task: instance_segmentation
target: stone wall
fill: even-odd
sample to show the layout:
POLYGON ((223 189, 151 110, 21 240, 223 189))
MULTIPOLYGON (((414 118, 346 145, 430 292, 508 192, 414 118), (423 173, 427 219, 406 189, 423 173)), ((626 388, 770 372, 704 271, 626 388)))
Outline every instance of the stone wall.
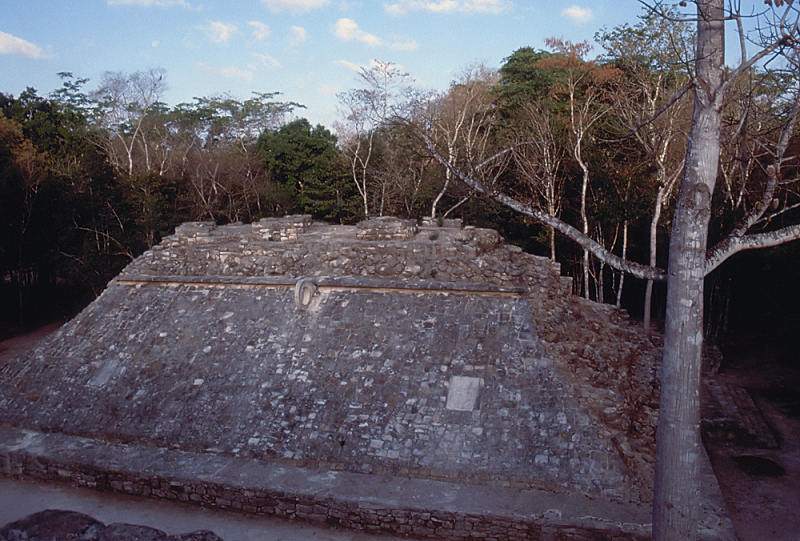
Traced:
POLYGON ((511 245, 504 244, 497 231, 463 226, 459 220, 445 220, 442 226, 428 219, 419 226, 412 221, 389 218, 370 219, 354 227, 313 224, 307 215, 264 220, 251 225, 218 227, 210 223, 186 224, 124 271, 120 278, 155 275, 247 277, 267 276, 294 279, 311 275, 320 284, 340 285, 334 278, 352 278, 345 284, 369 287, 385 286, 469 289, 469 284, 482 286, 517 287, 531 300, 539 333, 548 355, 579 390, 580 405, 605 424, 615 447, 639 480, 642 496, 648 500, 652 491, 651 472, 654 454, 658 396, 659 336, 644 337, 638 327, 629 323, 624 312, 571 296, 571 279, 560 276, 560 266, 546 258, 530 255, 511 245))
MULTIPOLYGON (((631 418, 621 386, 633 386, 636 361, 627 358, 621 366, 598 357, 619 348, 632 356, 648 354, 633 332, 625 339, 602 341, 587 330, 577 356, 570 347, 579 336, 568 337, 536 320, 553 317, 557 325, 572 328, 570 320, 539 311, 519 295, 322 288, 307 311, 297 310, 290 286, 129 283, 109 288, 89 309, 59 331, 52 348, 29 358, 27 363, 2 368, 2 421, 42 430, 151 444, 179 449, 277 461, 298 466, 552 490, 575 490, 617 500, 646 499, 652 476, 647 470, 633 469, 624 451, 637 433, 625 426, 631 418), (478 402, 467 412, 447 408, 448 390, 458 376, 480 383, 478 402), (569 357, 550 356, 545 351, 566 346, 569 357)), ((650 455, 650 446, 627 450, 633 456, 650 455)), ((582 313, 597 313, 588 306, 582 313)))
MULTIPOLYGON (((125 445, 100 445, 94 440, 73 437, 70 442, 55 434, 24 434, 26 442, 8 447, 1 442, 11 438, 0 431, 0 470, 0 474, 32 480, 67 484, 122 494, 183 502, 211 508, 326 524, 369 533, 385 533, 412 538, 445 540, 474 539, 490 541, 524 540, 595 541, 645 541, 651 538, 649 525, 641 525, 649 513, 621 506, 617 508, 575 495, 571 503, 576 509, 562 511, 564 501, 541 494, 520 493, 514 502, 493 502, 497 496, 492 490, 479 487, 466 489, 473 504, 439 506, 443 484, 423 481, 416 486, 393 487, 401 494, 382 498, 369 498, 344 487, 368 484, 367 494, 381 488, 372 479, 361 476, 339 480, 331 486, 304 487, 282 482, 279 477, 292 477, 292 472, 259 472, 270 467, 253 464, 233 464, 214 455, 191 455, 175 451, 153 451, 125 445), (26 445, 39 451, 35 455, 25 449, 26 445), (43 448, 57 450, 42 453, 43 448)), ((332 478, 320 471, 319 477, 332 478)))
POLYGON ((280 219, 264 219, 251 225, 233 225, 218 227, 210 223, 189 223, 178 227, 175 234, 165 239, 126 268, 120 278, 135 275, 163 276, 282 277, 357 277, 401 280, 410 283, 428 280, 444 283, 464 283, 521 286, 546 296, 569 295, 571 280, 560 276, 560 266, 544 258, 524 253, 517 247, 503 244, 497 231, 470 227, 460 228, 455 221, 447 221, 448 227, 418 227, 413 223, 392 218, 374 219, 355 226, 335 226, 311 223, 308 215, 280 219))

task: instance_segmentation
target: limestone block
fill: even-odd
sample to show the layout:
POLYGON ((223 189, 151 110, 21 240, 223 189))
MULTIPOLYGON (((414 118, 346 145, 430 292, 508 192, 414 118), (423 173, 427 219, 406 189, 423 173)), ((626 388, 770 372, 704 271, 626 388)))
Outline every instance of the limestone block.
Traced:
POLYGON ((175 233, 177 237, 184 239, 201 236, 202 237, 208 237, 217 226, 214 222, 187 222, 176 227, 175 233))
POLYGON ((403 240, 411 238, 417 234, 418 230, 415 220, 403 220, 391 217, 381 217, 362 221, 357 225, 358 231, 358 238, 365 240, 403 240))
POLYGON ((450 385, 446 405, 446 409, 458 411, 474 411, 477 402, 481 384, 481 378, 460 376, 453 376, 450 381, 450 385))

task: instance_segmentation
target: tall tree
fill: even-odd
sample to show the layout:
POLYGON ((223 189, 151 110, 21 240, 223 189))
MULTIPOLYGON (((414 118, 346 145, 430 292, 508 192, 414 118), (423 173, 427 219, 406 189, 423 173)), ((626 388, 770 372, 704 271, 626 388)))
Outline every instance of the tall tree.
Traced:
POLYGON ((335 124, 342 150, 349 158, 352 179, 362 199, 364 216, 369 217, 376 209, 370 207, 370 197, 377 187, 378 213, 381 214, 381 207, 385 202, 385 197, 387 177, 378 174, 375 162, 377 147, 381 134, 390 128, 390 121, 396 116, 404 116, 409 106, 413 80, 410 75, 399 70, 394 64, 389 62, 376 61, 371 68, 362 68, 359 77, 364 86, 338 95, 342 108, 343 120, 335 124))
POLYGON ((304 118, 289 123, 276 130, 265 131, 259 138, 256 148, 265 165, 276 190, 296 206, 287 210, 297 210, 310 213, 317 218, 342 222, 349 222, 361 212, 355 188, 348 178, 348 171, 336 146, 336 137, 320 124, 314 127, 304 118))
POLYGON ((708 229, 711 216, 711 203, 716 181, 720 143, 721 114, 724 96, 724 10, 722 0, 697 0, 697 46, 694 108, 684 171, 679 190, 673 219, 669 251, 664 353, 657 440, 653 513, 653 536, 656 541, 696 538, 700 487, 698 480, 698 459, 702 454, 700 438, 700 406, 699 402, 703 333, 703 297, 708 229))
POLYGON ((150 173, 153 169, 152 142, 147 129, 148 116, 159 109, 160 99, 167 88, 164 69, 152 69, 147 71, 134 73, 129 75, 119 72, 104 72, 99 87, 92 96, 96 106, 95 114, 104 134, 100 142, 118 170, 129 176, 139 173, 150 173))
POLYGON ((186 182, 190 206, 195 217, 199 219, 230 221, 250 220, 268 211, 262 207, 271 188, 263 170, 263 162, 255 150, 256 141, 264 131, 278 129, 300 104, 275 100, 277 93, 255 93, 251 98, 241 101, 228 96, 207 98, 196 98, 193 104, 180 104, 169 112, 165 119, 167 139, 164 145, 169 148, 174 177, 181 178, 186 182))
MULTIPOLYGON (((556 54, 539 62, 541 68, 551 70, 561 74, 562 83, 554 85, 550 91, 564 95, 567 101, 569 130, 572 136, 571 145, 571 154, 583 173, 580 192, 580 212, 583 235, 590 236, 590 222, 588 212, 588 200, 591 170, 585 154, 590 132, 596 123, 610 111, 605 90, 606 83, 619 77, 619 70, 612 66, 602 65, 584 59, 591 49, 588 41, 576 44, 556 38, 551 38, 545 41, 556 54)), ((584 248, 582 265, 583 277, 583 296, 590 299, 590 269, 589 250, 584 248)))
MULTIPOLYGON (((623 73, 612 95, 614 117, 624 132, 630 133, 645 153, 644 159, 653 165, 654 172, 652 181, 656 192, 651 216, 649 234, 649 265, 655 267, 658 263, 658 232, 662 214, 673 196, 682 170, 689 119, 689 99, 677 99, 666 111, 660 112, 661 108, 676 96, 685 96, 680 91, 686 87, 692 72, 690 60, 694 43, 694 35, 688 22, 682 20, 677 12, 671 11, 665 15, 648 11, 634 27, 627 24, 612 30, 599 32, 596 37, 605 50, 604 61, 618 65, 623 73)), ((653 281, 647 280, 644 303, 644 328, 649 331, 651 324, 653 281)))
MULTIPOLYGON (((555 53, 548 51, 536 51, 530 47, 522 47, 505 59, 499 70, 500 79, 492 92, 497 96, 501 120, 501 130, 513 150, 513 169, 508 177, 508 191, 523 201, 557 218, 565 207, 564 192, 570 176, 569 149, 566 107, 553 88, 565 84, 561 73, 548 68, 548 63, 555 53)), ((548 236, 551 260, 556 260, 556 238, 554 229, 549 227, 548 236)))
MULTIPOLYGON (((521 199, 530 201, 530 205, 539 208, 551 216, 560 217, 563 202, 564 178, 562 168, 565 157, 565 148, 564 143, 559 136, 558 121, 548 102, 541 98, 520 104, 516 123, 513 129, 513 138, 512 145, 516 176, 521 180, 520 193, 521 199)), ((555 229, 549 227, 549 244, 551 261, 556 261, 556 246, 555 229)))
MULTIPOLYGON (((492 151, 492 132, 496 124, 498 112, 495 99, 491 92, 492 87, 498 82, 497 73, 481 65, 477 65, 468 69, 451 85, 450 89, 429 102, 427 121, 430 125, 431 136, 440 142, 447 159, 452 164, 463 163, 475 168, 476 174, 488 152, 492 151)), ((454 180, 452 170, 445 168, 444 173, 444 180, 431 205, 430 218, 436 219, 439 214, 439 205, 454 180)), ((468 198, 464 195, 456 205, 462 204, 468 198)), ((456 207, 452 207, 441 215, 445 217, 456 207)))
MULTIPOLYGON (((726 71, 724 64, 724 28, 726 16, 723 0, 697 0, 697 46, 694 86, 695 99, 685 166, 673 219, 669 253, 667 304, 661 400, 659 415, 653 528, 654 540, 688 539, 696 536, 699 487, 697 458, 701 453, 699 399, 703 321, 704 277, 719 263, 736 251, 781 243, 800 238, 800 226, 790 226, 767 232, 752 233, 751 228, 766 211, 764 207, 748 214, 718 246, 708 249, 709 226, 712 216, 712 199, 718 175, 723 110, 726 96, 737 79, 759 60, 772 56, 777 62, 782 54, 788 59, 796 58, 798 50, 798 12, 790 3, 776 2, 771 11, 774 17, 759 51, 750 58, 743 46, 741 65, 726 71)), ((794 106, 785 112, 789 133, 793 133, 799 110, 794 106)), ((771 200, 770 187, 776 185, 776 180, 766 185, 762 195, 763 200, 771 200)), ((741 21, 741 13, 734 12, 727 15, 741 21)))

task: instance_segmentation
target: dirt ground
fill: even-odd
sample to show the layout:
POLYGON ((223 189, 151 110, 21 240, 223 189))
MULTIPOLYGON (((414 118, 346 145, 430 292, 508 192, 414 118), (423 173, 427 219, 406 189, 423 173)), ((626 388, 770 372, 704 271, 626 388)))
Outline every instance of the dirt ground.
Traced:
POLYGON ((746 390, 774 435, 777 447, 769 448, 746 441, 731 434, 725 437, 704 437, 706 446, 728 507, 729 513, 741 541, 800 541, 800 359, 794 354, 772 351, 767 347, 760 346, 756 348, 732 348, 728 353, 729 360, 723 364, 718 376, 730 384, 746 390))
POLYGON ((35 330, 0 342, 0 362, 5 358, 12 357, 36 346, 39 341, 58 329, 61 323, 51 323, 35 330))
MULTIPOLYGON (((790 358, 775 352, 737 348, 727 355, 718 375, 728 383, 745 389, 752 398, 773 433, 778 444, 777 448, 760 448, 731 434, 706 436, 705 443, 729 510, 730 515, 741 541, 800 541, 800 359, 790 358)), ((0 342, 0 361, 33 347, 43 338, 58 329, 59 324, 53 323, 24 335, 0 342)))

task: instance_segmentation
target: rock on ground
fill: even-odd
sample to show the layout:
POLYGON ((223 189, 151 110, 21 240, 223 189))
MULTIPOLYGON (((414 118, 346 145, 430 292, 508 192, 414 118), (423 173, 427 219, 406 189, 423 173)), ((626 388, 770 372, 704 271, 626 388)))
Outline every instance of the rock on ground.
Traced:
POLYGON ((0 541, 222 541, 222 539, 212 532, 204 530, 172 536, 160 530, 144 526, 119 523, 115 523, 107 526, 88 515, 73 511, 45 510, 8 524, 0 530, 0 541))

